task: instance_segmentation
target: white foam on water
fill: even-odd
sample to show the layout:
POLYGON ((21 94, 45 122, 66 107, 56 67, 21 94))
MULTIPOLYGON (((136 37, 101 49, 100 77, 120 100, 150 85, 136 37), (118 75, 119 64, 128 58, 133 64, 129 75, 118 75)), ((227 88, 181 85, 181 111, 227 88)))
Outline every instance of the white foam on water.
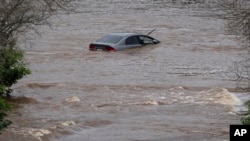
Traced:
POLYGON ((214 99, 216 104, 217 103, 225 105, 237 106, 242 104, 242 102, 237 97, 227 90, 227 89, 224 88, 220 90, 216 93, 214 99))
POLYGON ((75 96, 68 98, 65 99, 65 102, 74 103, 80 102, 81 100, 79 97, 75 96))

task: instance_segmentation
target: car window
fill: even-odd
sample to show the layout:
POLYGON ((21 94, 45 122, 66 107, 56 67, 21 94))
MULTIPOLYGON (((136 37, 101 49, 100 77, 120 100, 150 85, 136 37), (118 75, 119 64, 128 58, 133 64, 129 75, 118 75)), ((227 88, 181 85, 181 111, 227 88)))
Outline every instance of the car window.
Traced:
POLYGON ((155 42, 153 41, 154 39, 147 36, 140 36, 139 38, 142 43, 147 44, 153 44, 155 42))
POLYGON ((140 44, 139 39, 138 41, 138 36, 131 36, 133 37, 129 37, 125 40, 125 44, 128 45, 136 44, 140 44))
POLYGON ((122 36, 108 35, 105 36, 100 39, 96 41, 98 42, 109 43, 114 44, 118 43, 122 38, 122 36))

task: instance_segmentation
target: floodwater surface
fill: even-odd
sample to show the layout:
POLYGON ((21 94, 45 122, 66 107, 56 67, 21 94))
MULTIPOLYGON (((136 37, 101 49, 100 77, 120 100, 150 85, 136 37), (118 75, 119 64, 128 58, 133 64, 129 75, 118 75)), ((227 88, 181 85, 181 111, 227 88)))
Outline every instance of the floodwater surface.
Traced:
POLYGON ((240 124, 240 116, 235 113, 247 95, 230 91, 235 87, 235 82, 230 79, 232 62, 239 59, 239 53, 243 52, 234 36, 225 33, 225 21, 214 16, 206 10, 197 8, 195 4, 191 8, 168 3, 163 4, 162 1, 140 0, 133 1, 127 0, 81 0, 82 6, 78 8, 80 12, 76 14, 60 14, 52 19, 53 30, 47 27, 38 27, 43 36, 33 38, 25 48, 27 60, 32 71, 32 74, 21 80, 14 87, 13 97, 14 109, 10 112, 8 117, 12 120, 13 124, 0 135, 0 140, 9 141, 127 141, 229 141, 229 124, 240 124), (116 52, 92 52, 88 50, 88 45, 102 36, 111 32, 135 32, 146 34, 153 29, 157 29, 150 35, 161 41, 160 44, 116 52))

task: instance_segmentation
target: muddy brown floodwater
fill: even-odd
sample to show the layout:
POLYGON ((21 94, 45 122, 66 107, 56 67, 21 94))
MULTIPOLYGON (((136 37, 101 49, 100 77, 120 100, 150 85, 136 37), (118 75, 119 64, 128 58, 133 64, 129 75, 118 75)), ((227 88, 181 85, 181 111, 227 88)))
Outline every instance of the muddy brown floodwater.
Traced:
POLYGON ((231 92, 236 84, 228 78, 231 72, 230 67, 233 61, 240 59, 238 54, 243 52, 234 36, 225 33, 225 21, 214 16, 206 10, 193 7, 185 8, 170 3, 162 4, 161 1, 141 0, 132 1, 128 0, 81 0, 84 5, 79 8, 80 13, 74 14, 61 14, 52 19, 53 31, 47 27, 39 27, 39 31, 43 33, 41 37, 33 37, 30 42, 32 46, 26 46, 26 58, 33 73, 21 80, 13 87, 14 91, 13 96, 14 109, 10 112, 8 117, 12 120, 13 124, 0 135, 0 141, 142 141, 229 141, 229 124, 240 124, 240 116, 235 114, 249 94, 231 92), (116 52, 89 52, 87 44, 110 32, 137 32, 145 34, 153 29, 157 29, 150 35, 162 41, 159 45, 148 46, 116 52))

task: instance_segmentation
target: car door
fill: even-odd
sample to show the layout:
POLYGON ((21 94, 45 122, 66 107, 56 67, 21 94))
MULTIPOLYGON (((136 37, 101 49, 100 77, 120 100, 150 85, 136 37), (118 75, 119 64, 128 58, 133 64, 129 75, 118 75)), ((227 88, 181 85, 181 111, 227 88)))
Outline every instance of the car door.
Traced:
POLYGON ((139 39, 139 36, 132 36, 128 37, 125 41, 125 44, 126 48, 133 48, 142 46, 142 44, 139 39))
POLYGON ((159 41, 151 37, 144 35, 140 35, 139 38, 140 42, 144 45, 151 44, 155 44, 159 43, 159 41))

